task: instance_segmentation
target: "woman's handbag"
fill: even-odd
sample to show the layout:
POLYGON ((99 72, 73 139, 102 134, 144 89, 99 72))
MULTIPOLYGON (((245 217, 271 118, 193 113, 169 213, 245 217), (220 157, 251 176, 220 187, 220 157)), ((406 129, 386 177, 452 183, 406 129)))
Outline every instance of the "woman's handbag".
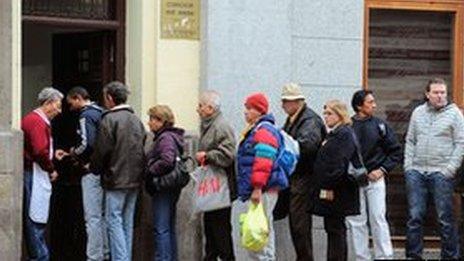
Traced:
POLYGON ((367 186, 369 182, 368 177, 368 172, 363 162, 363 160, 360 147, 354 132, 352 132, 353 140, 355 144, 355 151, 356 149, 355 157, 349 162, 347 173, 352 180, 354 180, 359 187, 363 187, 367 186), (356 161, 357 162, 353 162, 353 159, 356 161))
POLYGON ((175 166, 173 170, 167 174, 160 176, 152 176, 151 181, 150 179, 153 192, 156 192, 172 190, 181 189, 187 185, 190 179, 187 162, 190 161, 194 162, 193 158, 189 156, 183 156, 181 157, 176 157, 176 161, 175 166))

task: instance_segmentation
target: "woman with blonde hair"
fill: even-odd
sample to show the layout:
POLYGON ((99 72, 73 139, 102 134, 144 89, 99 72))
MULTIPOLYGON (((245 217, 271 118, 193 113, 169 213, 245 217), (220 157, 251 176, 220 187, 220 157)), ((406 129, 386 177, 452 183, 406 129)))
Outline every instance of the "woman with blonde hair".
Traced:
POLYGON ((356 183, 348 174, 348 166, 351 161, 354 165, 360 162, 352 159, 357 156, 356 147, 357 141, 351 126, 351 120, 348 113, 347 106, 339 100, 330 100, 324 106, 324 110, 323 115, 326 126, 329 131, 318 152, 314 166, 314 174, 315 188, 313 196, 314 203, 311 212, 316 215, 324 216, 324 227, 328 237, 327 260, 347 260, 347 247, 345 217, 359 214, 359 198, 358 187, 356 183))
MULTIPOLYGON (((184 142, 184 130, 179 128, 174 127, 175 119, 173 112, 167 105, 157 105, 149 109, 148 113, 149 117, 148 125, 150 129, 154 134, 154 138, 152 146, 147 155, 147 180, 154 176, 162 176, 171 172, 175 167, 177 157, 183 154, 184 142)), ((153 214, 154 230, 155 256, 154 260, 163 261, 177 260, 176 221, 176 205, 182 188, 165 190, 160 191, 155 189, 150 182, 146 182, 146 186, 148 193, 152 196, 153 214)))

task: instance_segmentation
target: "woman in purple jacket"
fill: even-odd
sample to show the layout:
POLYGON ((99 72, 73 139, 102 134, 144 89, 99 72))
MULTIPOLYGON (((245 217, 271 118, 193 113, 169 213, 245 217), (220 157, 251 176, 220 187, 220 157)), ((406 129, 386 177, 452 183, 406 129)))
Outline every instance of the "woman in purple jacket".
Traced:
MULTIPOLYGON (((148 126, 155 136, 152 146, 147 155, 147 160, 148 164, 147 169, 147 176, 159 176, 166 175, 174 169, 175 165, 176 157, 183 153, 184 141, 184 130, 174 127, 174 116, 170 108, 165 105, 157 105, 149 109, 148 113, 150 118, 148 122, 148 126)), ((177 246, 175 230, 176 212, 176 206, 180 193, 181 189, 157 191, 147 183, 147 190, 152 197, 154 229, 155 261, 168 261, 177 260, 177 246)))

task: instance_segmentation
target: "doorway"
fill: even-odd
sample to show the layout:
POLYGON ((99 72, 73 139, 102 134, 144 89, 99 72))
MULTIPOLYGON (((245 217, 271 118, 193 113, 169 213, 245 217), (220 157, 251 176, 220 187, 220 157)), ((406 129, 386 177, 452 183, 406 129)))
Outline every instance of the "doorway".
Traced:
MULTIPOLYGON (((110 30, 86 29, 34 24, 23 24, 23 62, 22 66, 23 74, 23 113, 27 113, 37 105, 35 99, 39 91, 46 86, 52 86, 58 89, 65 95, 73 86, 81 86, 87 89, 93 101, 100 102, 102 89, 105 84, 118 78, 116 74, 116 33, 110 30)), ((66 163, 55 162, 60 178, 53 186, 48 233, 48 238, 52 260, 85 260, 86 233, 83 217, 82 198, 80 182, 80 176, 73 172, 73 167, 66 163)), ((76 132, 78 122, 76 113, 70 113, 65 102, 63 102, 63 112, 52 121, 54 143, 54 147, 67 150, 77 144, 79 138, 76 132)))
MULTIPOLYGON (((53 86, 65 94, 72 88, 76 86, 84 87, 89 92, 91 100, 101 104, 102 98, 102 89, 104 85, 115 79, 114 71, 114 34, 106 31, 99 31, 95 32, 61 33, 53 35, 52 43, 53 65, 53 86)), ((52 258, 56 260, 85 260, 85 249, 86 235, 83 217, 83 207, 80 174, 73 171, 72 162, 56 162, 57 170, 61 176, 59 183, 53 187, 52 200, 52 207, 50 215, 50 228, 51 233, 50 240, 52 252, 52 258)), ((77 133, 78 113, 69 111, 68 105, 64 103, 62 113, 53 120, 53 135, 55 148, 69 151, 70 147, 75 147, 79 140, 77 133)))
MULTIPOLYGON (((377 98, 377 116, 387 121, 395 131, 398 139, 403 145, 407 130, 411 113, 415 107, 424 102, 425 85, 431 78, 438 77, 444 78, 448 83, 449 99, 461 106, 463 101, 462 33, 463 7, 462 3, 448 3, 451 1, 422 1, 416 0, 388 1, 367 0, 365 7, 365 27, 364 68, 363 83, 365 87, 373 90, 377 98)), ((394 244, 403 248, 406 232, 406 224, 408 217, 408 209, 405 191, 404 175, 402 166, 398 166, 387 178, 387 215, 394 244)), ((428 216, 424 225, 424 234, 426 247, 439 247, 439 228, 433 206, 429 206, 428 216)))

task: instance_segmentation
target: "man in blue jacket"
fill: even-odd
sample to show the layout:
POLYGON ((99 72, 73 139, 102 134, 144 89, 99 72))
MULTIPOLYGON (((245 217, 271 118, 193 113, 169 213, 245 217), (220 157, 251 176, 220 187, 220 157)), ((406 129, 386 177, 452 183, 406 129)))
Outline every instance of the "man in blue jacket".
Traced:
MULTIPOLYGON (((100 184, 100 176, 90 173, 83 175, 81 182, 84 212, 84 217, 86 225, 87 239, 86 255, 88 260, 103 260, 107 249, 107 237, 106 228, 103 215, 103 189, 100 184)), ((82 87, 74 87, 68 93, 66 98, 69 105, 70 110, 79 112, 79 126, 76 132, 80 138, 80 142, 68 152, 59 150, 55 153, 59 159, 65 156, 70 156, 75 158, 84 166, 89 164, 91 155, 93 151, 102 113, 102 109, 90 100, 87 90, 82 87)))
POLYGON ((373 238, 375 259, 393 259, 393 252, 388 223, 386 219, 386 192, 385 177, 400 161, 402 157, 401 148, 400 144, 396 140, 394 131, 389 127, 387 123, 373 115, 376 108, 376 103, 372 92, 368 90, 361 90, 354 93, 352 100, 352 107, 356 114, 352 117, 353 123, 353 127, 360 144, 362 156, 366 167, 368 171, 369 184, 365 187, 360 188, 360 215, 347 217, 347 223, 351 233, 351 240, 357 260, 372 260, 369 248, 369 238, 368 219, 371 233, 373 238))

